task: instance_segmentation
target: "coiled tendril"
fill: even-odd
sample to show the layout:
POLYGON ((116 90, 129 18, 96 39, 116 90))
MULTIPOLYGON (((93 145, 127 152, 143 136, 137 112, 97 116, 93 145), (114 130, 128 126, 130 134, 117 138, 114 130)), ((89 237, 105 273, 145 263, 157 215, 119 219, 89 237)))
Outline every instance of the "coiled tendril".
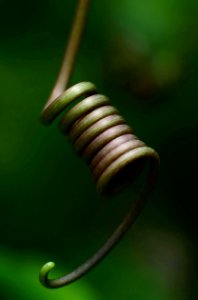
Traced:
MULTIPOLYGON (((65 71, 62 65, 61 75, 56 84, 51 97, 44 109, 41 118, 44 124, 49 125, 61 112, 65 112, 60 124, 60 130, 69 136, 77 152, 88 163, 98 191, 103 195, 112 195, 118 192, 138 176, 148 161, 150 165, 147 181, 143 190, 134 202, 128 214, 113 234, 97 253, 87 261, 72 272, 65 276, 57 279, 48 279, 48 272, 56 265, 51 261, 42 267, 40 274, 40 280, 43 285, 50 288, 56 288, 70 283, 76 280, 82 276, 97 264, 117 243, 135 221, 144 206, 146 198, 151 191, 155 182, 159 164, 159 158, 157 153, 151 148, 147 146, 135 136, 132 129, 126 124, 124 119, 119 114, 116 108, 111 105, 109 98, 98 93, 94 84, 90 82, 81 82, 67 89, 63 93, 63 88, 66 84, 65 80, 60 86, 60 78, 62 79, 65 71)), ((79 8, 78 13, 81 12, 81 21, 76 28, 81 24, 81 32, 71 35, 69 48, 77 46, 82 32, 82 27, 85 17, 85 13, 89 0, 79 1, 79 2, 79 8)), ((65 61, 70 61, 70 68, 72 64, 71 56, 67 50, 63 64, 65 68, 65 61)), ((75 18, 79 20, 79 13, 75 18)))

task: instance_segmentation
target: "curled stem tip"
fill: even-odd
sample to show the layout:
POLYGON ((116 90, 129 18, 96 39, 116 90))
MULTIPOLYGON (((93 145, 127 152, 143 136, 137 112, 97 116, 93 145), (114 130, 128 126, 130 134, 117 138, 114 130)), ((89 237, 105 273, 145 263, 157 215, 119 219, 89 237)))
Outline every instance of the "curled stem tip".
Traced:
POLYGON ((44 265, 42 267, 40 271, 39 277, 40 281, 44 286, 49 287, 49 285, 48 280, 49 282, 48 276, 49 272, 55 267, 55 263, 53 262, 49 262, 44 265))
POLYGON ((102 247, 90 258, 70 273, 62 277, 55 279, 48 279, 49 272, 53 269, 55 265, 53 262, 49 262, 43 266, 40 272, 40 281, 45 287, 52 288, 58 288, 62 286, 65 286, 77 280, 84 275, 94 267, 103 259, 104 259, 109 252, 113 249, 134 223, 141 212, 146 202, 148 196, 151 192, 155 184, 158 173, 159 165, 159 157, 157 153, 153 149, 148 156, 150 160, 150 165, 148 177, 144 187, 141 193, 137 197, 130 209, 128 213, 122 222, 102 247))

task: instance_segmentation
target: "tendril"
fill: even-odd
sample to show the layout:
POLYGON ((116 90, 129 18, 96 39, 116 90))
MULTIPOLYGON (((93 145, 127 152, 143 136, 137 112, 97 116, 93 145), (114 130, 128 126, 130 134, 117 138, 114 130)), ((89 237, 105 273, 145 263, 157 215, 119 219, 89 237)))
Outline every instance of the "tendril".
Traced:
POLYGON ((86 161, 90 168, 97 189, 101 195, 109 196, 116 194, 138 177, 148 162, 149 164, 149 170, 145 185, 131 207, 127 215, 112 235, 102 247, 89 259, 70 273, 58 279, 49 279, 49 273, 55 266, 55 262, 48 262, 41 268, 40 275, 40 282, 45 286, 49 288, 55 288, 63 286, 75 281, 84 275, 103 259, 121 239, 135 221, 142 210, 145 204, 147 198, 154 186, 158 172, 159 164, 159 157, 156 151, 148 146, 135 135, 132 128, 126 124, 125 120, 119 113, 117 109, 112 106, 108 97, 98 93, 95 85, 90 82, 81 82, 71 87, 66 88, 70 77, 82 34, 89 4, 89 0, 79 0, 77 11, 73 26, 61 69, 56 83, 51 95, 42 112, 41 119, 44 124, 49 125, 64 111, 64 115, 60 124, 60 129, 63 134, 67 134, 71 140, 78 154, 86 161))

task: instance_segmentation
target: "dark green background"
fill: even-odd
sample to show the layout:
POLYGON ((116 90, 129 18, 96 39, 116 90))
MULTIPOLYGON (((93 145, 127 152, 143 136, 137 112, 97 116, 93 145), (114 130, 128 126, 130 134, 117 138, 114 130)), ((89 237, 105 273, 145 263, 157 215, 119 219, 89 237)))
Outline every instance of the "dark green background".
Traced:
POLYGON ((38 273, 42 264, 50 260, 57 262, 55 276, 71 270, 96 250, 110 234, 122 218, 131 202, 134 193, 138 192, 138 184, 133 190, 111 199, 100 198, 96 193, 89 171, 84 162, 77 157, 67 139, 58 132, 57 123, 47 128, 40 123, 39 116, 56 78, 63 54, 65 43, 69 32, 76 1, 51 0, 19 1, 0 0, 0 188, 1 210, 0 225, 1 233, 0 256, 0 299, 38 299, 47 299, 98 300, 102 299, 171 300, 198 299, 197 262, 197 172, 198 126, 197 81, 198 77, 197 36, 197 2, 184 0, 125 0, 93 1, 86 30, 71 83, 89 80, 97 85, 99 91, 109 96, 139 137, 159 152, 161 159, 161 169, 158 184, 144 211, 133 228, 117 248, 94 270, 80 281, 59 290, 48 290, 41 286, 38 280, 38 273))

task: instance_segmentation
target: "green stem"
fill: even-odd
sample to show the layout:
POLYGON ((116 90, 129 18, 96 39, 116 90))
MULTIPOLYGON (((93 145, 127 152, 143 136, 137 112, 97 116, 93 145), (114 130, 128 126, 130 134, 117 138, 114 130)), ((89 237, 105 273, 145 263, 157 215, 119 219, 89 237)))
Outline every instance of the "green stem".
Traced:
POLYGON ((145 205, 148 195, 150 194, 154 187, 158 173, 159 165, 159 156, 153 149, 149 148, 145 151, 145 155, 150 162, 149 172, 146 183, 142 191, 138 197, 137 197, 123 221, 103 246, 89 259, 70 273, 62 277, 55 279, 48 279, 49 272, 55 267, 55 262, 49 262, 45 264, 42 268, 40 272, 40 282, 48 288, 58 288, 69 284, 77 280, 83 276, 94 267, 103 259, 107 256, 107 255, 117 244, 123 237, 134 223, 145 205))
POLYGON ((62 94, 62 93, 66 88, 71 77, 76 58, 80 44, 81 39, 84 29, 90 0, 79 0, 71 31, 68 44, 66 48, 62 64, 60 69, 59 74, 53 89, 49 98, 45 106, 45 108, 49 106, 56 98, 62 94))

